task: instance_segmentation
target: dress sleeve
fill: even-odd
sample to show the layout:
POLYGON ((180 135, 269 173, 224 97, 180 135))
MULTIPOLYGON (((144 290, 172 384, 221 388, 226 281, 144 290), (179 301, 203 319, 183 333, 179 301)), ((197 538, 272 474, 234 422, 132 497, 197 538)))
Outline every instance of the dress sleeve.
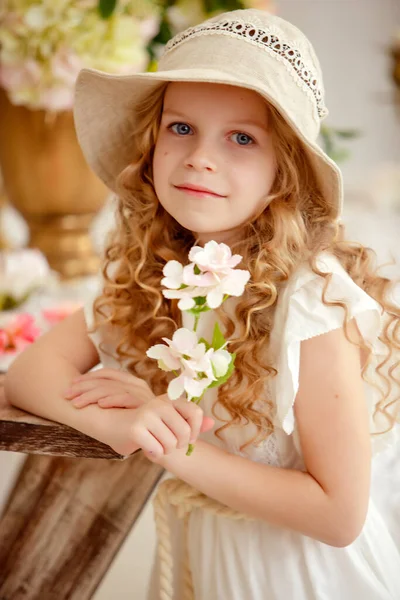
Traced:
MULTIPOLYGON (((294 412, 293 408, 299 385, 300 355, 301 342, 342 327, 346 311, 340 306, 325 305, 322 300, 322 296, 325 280, 310 269, 303 267, 294 284, 286 292, 283 304, 279 309, 280 320, 279 333, 279 348, 276 361, 278 371, 274 384, 275 389, 277 425, 288 434, 292 433, 295 427, 294 412)), ((359 287, 354 282, 334 256, 329 256, 320 259, 318 266, 321 271, 333 274, 325 296, 328 301, 340 301, 346 303, 349 318, 355 318, 361 334, 366 342, 370 344, 375 352, 377 341, 377 337, 381 327, 381 310, 377 302, 359 287)))
POLYGON ((114 330, 108 325, 100 324, 95 331, 91 331, 94 325, 94 313, 93 309, 96 298, 101 294, 103 282, 99 280, 96 286, 88 292, 87 296, 83 304, 83 309, 88 335, 97 349, 102 366, 117 369, 121 369, 121 364, 117 359, 115 351, 119 341, 118 335, 118 331, 114 330))

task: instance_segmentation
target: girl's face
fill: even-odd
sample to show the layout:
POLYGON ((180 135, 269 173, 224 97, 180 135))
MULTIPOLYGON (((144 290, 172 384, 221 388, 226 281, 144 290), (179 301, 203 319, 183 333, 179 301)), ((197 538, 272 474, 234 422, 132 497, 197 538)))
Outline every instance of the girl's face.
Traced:
POLYGON ((228 242, 237 239, 242 225, 268 204, 267 198, 275 178, 275 159, 268 124, 268 111, 266 103, 256 92, 238 87, 208 83, 186 83, 174 82, 168 85, 165 96, 161 125, 154 153, 153 167, 155 191, 161 204, 182 226, 191 231, 204 243, 211 239, 228 242))

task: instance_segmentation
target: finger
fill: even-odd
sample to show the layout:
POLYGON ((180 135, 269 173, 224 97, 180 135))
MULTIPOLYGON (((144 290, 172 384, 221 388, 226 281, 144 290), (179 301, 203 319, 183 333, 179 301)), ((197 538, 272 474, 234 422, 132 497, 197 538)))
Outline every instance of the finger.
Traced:
POLYGON ((213 419, 209 417, 203 417, 203 421, 202 422, 200 431, 202 432, 206 432, 211 430, 214 426, 215 422, 214 419, 213 419))
POLYGON ((94 381, 88 381, 86 382, 82 382, 71 387, 65 392, 64 397, 67 399, 71 399, 79 395, 90 392, 96 390, 102 394, 98 397, 115 394, 117 392, 121 392, 121 387, 114 384, 109 381, 102 385, 94 381))
POLYGON ((92 404, 96 404, 100 402, 103 398, 112 397, 120 394, 120 390, 117 388, 106 389, 97 387, 95 388, 81 393, 71 400, 71 404, 78 408, 81 408, 87 405, 92 404))
POLYGON ((195 404, 186 400, 178 400, 173 403, 175 408, 189 424, 191 429, 191 434, 190 438, 189 443, 194 443, 199 435, 203 418, 203 412, 201 408, 195 404))
POLYGON ((164 456, 164 448, 160 443, 147 429, 143 427, 137 428, 133 425, 131 432, 132 441, 140 447, 146 454, 150 454, 156 458, 164 456))
POLYGON ((98 369, 81 375, 74 378, 73 382, 78 382, 84 380, 100 379, 104 379, 124 382, 128 383, 132 383, 132 380, 136 380, 138 383, 140 382, 145 384, 144 380, 140 379, 128 372, 116 369, 106 368, 98 369))
POLYGON ((136 398, 131 394, 126 393, 122 393, 104 397, 99 400, 98 404, 103 408, 137 408, 143 404, 143 401, 138 398, 136 398))
POLYGON ((191 440, 192 432, 190 425, 186 419, 176 410, 172 411, 170 410, 165 412, 165 416, 163 413, 161 416, 163 423, 172 431, 178 442, 177 444, 177 448, 182 448, 188 445, 190 438, 191 440))
POLYGON ((71 405, 79 409, 88 406, 92 404, 97 404, 97 400, 92 398, 90 398, 85 394, 81 395, 83 396, 78 396, 71 401, 71 405))
POLYGON ((148 427, 149 432, 156 438, 163 448, 164 454, 169 454, 177 449, 178 443, 178 439, 174 432, 162 421, 157 417, 148 427))

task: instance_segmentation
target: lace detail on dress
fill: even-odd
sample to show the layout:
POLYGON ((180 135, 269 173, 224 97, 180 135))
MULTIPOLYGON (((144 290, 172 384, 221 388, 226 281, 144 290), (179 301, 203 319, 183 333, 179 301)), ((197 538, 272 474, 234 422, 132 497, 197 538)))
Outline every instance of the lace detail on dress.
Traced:
POLYGON ((279 36, 276 28, 267 30, 250 23, 245 23, 237 20, 233 21, 227 20, 223 21, 205 23, 188 29, 172 38, 166 45, 165 54, 188 39, 196 36, 212 34, 220 34, 235 37, 240 37, 246 41, 263 48, 278 60, 284 63, 288 70, 305 91, 311 93, 316 102, 318 113, 321 119, 329 113, 324 104, 322 91, 313 70, 304 63, 300 51, 292 44, 284 42, 279 36))
POLYGON ((252 459, 269 465, 276 466, 280 466, 280 456, 278 448, 278 444, 277 439, 275 433, 272 433, 261 445, 255 448, 256 456, 252 459))

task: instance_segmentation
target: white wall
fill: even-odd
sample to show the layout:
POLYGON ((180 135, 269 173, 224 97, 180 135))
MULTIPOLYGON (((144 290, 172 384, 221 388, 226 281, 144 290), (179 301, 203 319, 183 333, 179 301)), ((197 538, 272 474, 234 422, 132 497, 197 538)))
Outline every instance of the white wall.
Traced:
POLYGON ((400 105, 396 110, 393 98, 394 87, 390 72, 392 65, 388 49, 396 31, 400 31, 400 0, 276 0, 277 14, 298 26, 310 39, 317 53, 323 69, 327 105, 330 113, 325 122, 338 127, 359 129, 363 136, 348 143, 353 155, 342 167, 347 187, 365 187, 369 173, 381 163, 400 162, 400 105))

